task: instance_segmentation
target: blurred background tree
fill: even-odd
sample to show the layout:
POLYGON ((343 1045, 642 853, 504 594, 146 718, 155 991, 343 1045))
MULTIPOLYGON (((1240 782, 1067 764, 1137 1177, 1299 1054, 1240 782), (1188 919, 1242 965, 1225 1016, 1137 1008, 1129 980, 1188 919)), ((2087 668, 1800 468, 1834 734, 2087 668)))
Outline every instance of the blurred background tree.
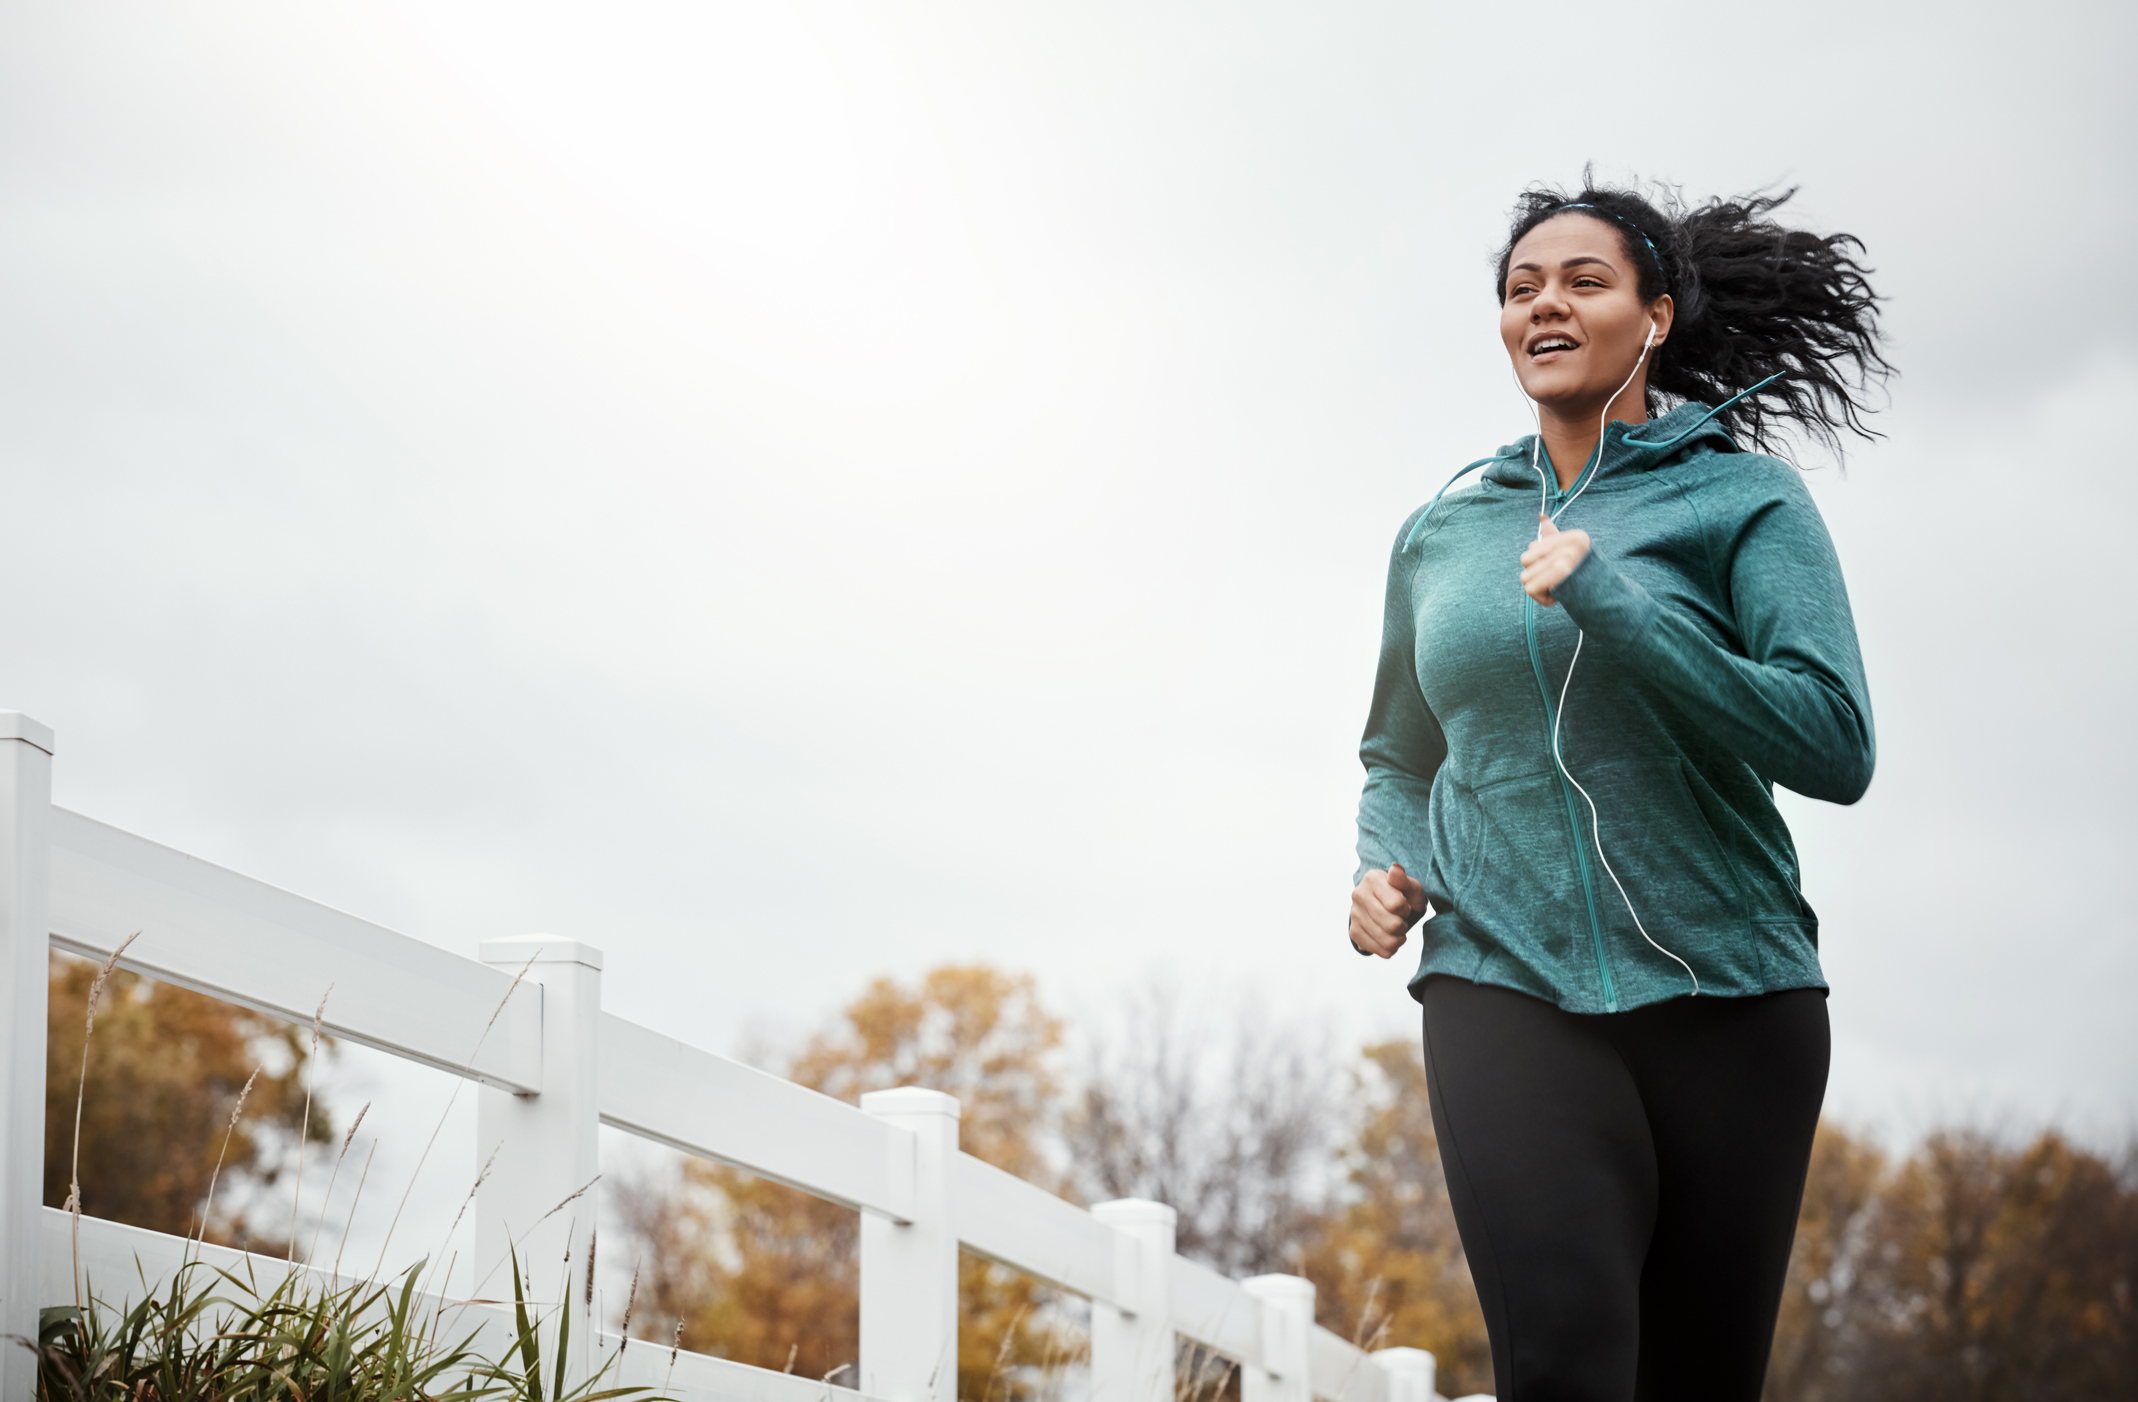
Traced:
POLYGON ((1427 1094, 1422 1052, 1414 1038, 1368 1045, 1361 1054, 1354 1114, 1355 1134, 1341 1152, 1347 1187, 1319 1218, 1300 1263, 1300 1272, 1316 1283, 1320 1323, 1364 1348, 1423 1347, 1437 1355, 1439 1392, 1452 1397, 1492 1391, 1489 1341, 1458 1234, 1441 1167, 1427 1094))
MULTIPOLYGON (((287 1252, 288 1209, 268 1206, 285 1172, 295 1166, 311 1031, 120 969, 106 981, 92 1039, 81 1109, 80 1176, 84 1214, 177 1235, 194 1232, 237 1097, 255 1068, 265 1067, 251 1088, 224 1157, 207 1239, 275 1254, 287 1252)), ((49 960, 44 1202, 63 1207, 68 1195, 87 1006, 97 966, 56 953, 49 960)), ((313 1104, 307 1138, 313 1144, 329 1143, 334 1131, 326 1105, 313 1104)))
POLYGON ((1085 1203, 1132 1196, 1167 1203, 1177 1211, 1177 1250, 1234 1277, 1296 1270, 1304 1242, 1315 1235, 1332 1168, 1331 1151, 1345 1118, 1338 1058, 1306 1026, 1274 1020, 1252 1005, 1188 1008, 1174 990, 1163 985, 1124 994, 1105 1017, 1085 1025, 1077 1088, 1062 1126, 1072 1195, 1085 1203))
POLYGON ((1970 1402, 2015 1398, 2060 1402, 2130 1394, 2138 1374, 2138 1174, 2128 1152, 2120 1164, 2080 1149, 2052 1130, 2019 1147, 1977 1130, 1935 1132, 1898 1165, 1829 1124, 1821 1130, 1800 1223, 1767 1394, 1778 1402, 1970 1402))
MULTIPOLYGON (((1490 1390, 1489 1350, 1440 1171, 1419 1051, 1409 1038, 1339 1052, 1309 1023, 1275 1021, 1246 1005, 1189 1016, 1163 987, 1122 997, 1086 1031, 1073 1085, 1058 1073, 1064 1030, 1027 978, 965 964, 934 969, 910 986, 882 978, 772 1070, 851 1102, 870 1089, 922 1084, 960 1098, 962 1147, 984 1160, 1080 1201, 1149 1196, 1178 1208, 1180 1251, 1234 1276, 1284 1270, 1315 1281, 1320 1322, 1364 1347, 1422 1346, 1439 1356, 1442 1394, 1490 1390)), ((2138 1157, 2091 1152, 2052 1130, 2025 1142, 1976 1130, 1944 1129, 1899 1154, 1828 1123, 1816 1140, 1765 1393, 1770 1402, 2049 1402, 2129 1395, 2138 1355, 2138 1157)), ((289 1207, 272 1201, 297 1152, 311 1031, 121 970, 107 983, 91 1049, 82 1124, 84 1212, 173 1234, 192 1231, 241 1086, 263 1064, 229 1144, 209 1238, 280 1254, 289 1207)), ((853 1363, 857 1349, 857 1214, 732 1169, 692 1161, 675 1174, 627 1183, 610 1196, 641 1272, 631 1332, 666 1343, 681 1323, 686 1347, 821 1378, 853 1363)), ((959 1396, 973 1402, 1037 1398, 1076 1351, 1073 1308, 1021 1276, 970 1257, 962 1261, 959 1396)), ((95 967, 57 954, 50 963, 45 1201, 66 1199, 86 1000, 95 967)), ((330 1107, 315 1103, 307 1141, 332 1141, 330 1107)))
MULTIPOLYGON (((832 1376, 853 1364, 858 1352, 858 1214, 731 1168, 692 1160, 674 1178, 627 1181, 611 1196, 642 1274, 632 1333, 667 1343, 680 1323, 686 1346, 729 1359, 854 1385, 854 1376, 832 1376)), ((1041 1151, 1059 1099, 1052 1061, 1061 1039, 1061 1022, 1041 1007, 1030 980, 977 965, 934 968, 911 987, 880 978, 792 1056, 770 1068, 801 1084, 854 1103, 867 1091, 913 1084, 954 1094, 961 1103, 960 1141, 965 1152, 1050 1189, 1061 1188, 1041 1151)), ((1012 1398, 1034 1389, 1032 1373, 1070 1352, 1051 1293, 1018 1274, 966 1255, 960 1266, 959 1397, 1012 1398)))
POLYGON ((1302 1274, 1316 1283, 1318 1322, 1364 1348, 1407 1346, 1431 1349, 1439 1360, 1439 1391, 1450 1396, 1491 1390, 1489 1347, 1440 1171, 1419 1047, 1407 1039, 1340 1054, 1312 1024, 1273 1019, 1251 1003, 1187 1011, 1173 991, 1162 986, 1121 998, 1111 1026, 1087 1028, 1084 1062, 1063 1128, 1072 1184, 1086 1202, 1130 1195, 1166 1202, 1178 1210, 1177 1250, 1236 1278, 1267 1272, 1302 1274))
MULTIPOLYGON (((960 1096, 966 1149, 1080 1202, 1139 1195, 1176 1206, 1180 1252, 1234 1276, 1284 1270, 1315 1281, 1319 1322, 1363 1347, 1423 1347, 1436 1353, 1443 1395, 1491 1391, 1489 1347, 1439 1165, 1420 1051, 1410 1037, 1344 1052, 1309 1023, 1277 1021, 1246 1005, 1190 1011, 1164 986, 1127 993, 1085 1025, 1073 1078, 1053 1074, 1062 1023, 1040 1007, 1030 981, 973 966, 935 970, 911 989, 881 980, 784 1065, 795 1079, 850 1099, 879 1086, 921 1083, 960 1096)), ((2048 1133, 2023 1146, 1984 1133, 1945 1131, 1898 1157, 1829 1123, 1816 1142, 1766 1390, 1770 1402, 1959 1402, 2017 1397, 2053 1402, 2124 1394, 2138 1371, 2132 1296, 2138 1277, 2138 1171, 2048 1133)), ((693 1346, 816 1376, 853 1358, 855 1215, 728 1170, 693 1164, 677 1182, 643 1184, 619 1197, 646 1266, 637 1332, 663 1340, 679 1317, 693 1346)), ((1013 1367, 1065 1356, 1062 1310, 1014 1275, 966 1262, 960 1397, 1029 1394, 1037 1384, 1013 1367)))
POLYGON ((1828 1399, 1830 1382, 1842 1365, 1864 1304, 1853 1293, 1887 1168, 1885 1154, 1824 1122, 1816 1134, 1764 1392, 1771 1399, 1828 1399))

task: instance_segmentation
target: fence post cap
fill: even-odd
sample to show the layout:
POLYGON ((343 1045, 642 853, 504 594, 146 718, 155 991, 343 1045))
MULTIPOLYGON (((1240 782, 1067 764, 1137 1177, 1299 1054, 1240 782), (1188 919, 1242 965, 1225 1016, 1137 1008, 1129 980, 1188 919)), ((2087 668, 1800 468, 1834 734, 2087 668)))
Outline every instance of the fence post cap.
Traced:
POLYGON ((911 1086, 863 1093, 860 1104, 863 1111, 875 1115, 909 1115, 932 1114, 961 1119, 961 1107, 958 1098, 943 1092, 911 1086))
POLYGON ((532 962, 537 965, 560 964, 577 964, 599 971, 604 967, 601 949, 576 941, 547 935, 530 935, 484 940, 479 944, 479 959, 486 964, 517 967, 532 962))
POLYGON ((1430 1366, 1434 1360, 1434 1356, 1430 1351, 1408 1347, 1393 1347, 1376 1350, 1370 1355, 1385 1368, 1394 1369, 1430 1366))
POLYGON ((49 755, 55 754, 55 738, 53 730, 25 713, 0 709, 0 740, 11 739, 25 742, 49 755))
POLYGON ((1173 1206, 1150 1200, 1131 1198, 1125 1198, 1096 1204, 1090 1210, 1093 1217, 1110 1225, 1177 1224, 1177 1211, 1173 1206))
POLYGON ((1303 1277, 1286 1274, 1266 1274, 1248 1278, 1240 1282, 1241 1288, 1254 1297, 1271 1301, 1301 1300, 1311 1302, 1316 1292, 1313 1282, 1303 1277))

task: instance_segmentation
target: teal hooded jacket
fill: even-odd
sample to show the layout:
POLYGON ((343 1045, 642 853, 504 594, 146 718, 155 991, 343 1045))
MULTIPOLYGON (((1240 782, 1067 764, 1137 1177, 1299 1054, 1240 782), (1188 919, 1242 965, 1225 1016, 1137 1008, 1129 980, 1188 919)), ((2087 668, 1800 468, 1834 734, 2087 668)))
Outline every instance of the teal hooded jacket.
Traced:
POLYGON ((1358 817, 1360 873, 1397 862, 1421 882, 1435 912, 1419 928, 1423 954, 1411 990, 1436 973, 1517 989, 1578 1013, 1612 1013, 1696 992, 1731 997, 1825 985, 1817 953, 1817 917, 1802 897, 1796 852, 1771 786, 1845 805, 1863 795, 1874 771, 1874 729, 1853 621, 1836 553, 1818 510, 1794 467, 1740 449, 1703 404, 1689 403, 1648 424, 1611 424, 1582 478, 1562 492, 1532 438, 1501 449, 1474 484, 1444 493, 1405 521, 1390 562, 1379 668, 1360 755, 1368 772, 1358 817), (1562 529, 1587 529, 1593 548, 1543 608, 1526 596, 1516 576, 1546 497, 1562 529))

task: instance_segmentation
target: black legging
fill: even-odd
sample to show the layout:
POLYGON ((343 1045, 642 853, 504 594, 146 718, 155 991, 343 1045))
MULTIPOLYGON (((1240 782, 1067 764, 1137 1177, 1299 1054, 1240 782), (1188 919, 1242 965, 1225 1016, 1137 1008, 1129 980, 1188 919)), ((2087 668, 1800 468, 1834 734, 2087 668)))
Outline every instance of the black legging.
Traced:
POLYGON ((1526 994, 1442 976, 1423 985, 1425 1055, 1432 1114, 1454 1211, 1490 1334, 1498 1402, 1758 1402, 1828 1069, 1829 1033, 1823 990, 1805 989, 1747 998, 1687 998, 1617 1014, 1575 1016, 1526 994))

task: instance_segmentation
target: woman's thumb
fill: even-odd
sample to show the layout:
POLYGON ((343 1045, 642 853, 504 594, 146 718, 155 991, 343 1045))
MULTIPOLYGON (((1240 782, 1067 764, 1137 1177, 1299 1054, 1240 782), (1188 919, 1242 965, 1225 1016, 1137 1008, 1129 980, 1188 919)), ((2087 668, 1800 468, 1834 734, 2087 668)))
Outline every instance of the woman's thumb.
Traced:
POLYGON ((1390 880, 1400 885, 1407 878, 1401 863, 1392 863, 1388 873, 1390 880))

